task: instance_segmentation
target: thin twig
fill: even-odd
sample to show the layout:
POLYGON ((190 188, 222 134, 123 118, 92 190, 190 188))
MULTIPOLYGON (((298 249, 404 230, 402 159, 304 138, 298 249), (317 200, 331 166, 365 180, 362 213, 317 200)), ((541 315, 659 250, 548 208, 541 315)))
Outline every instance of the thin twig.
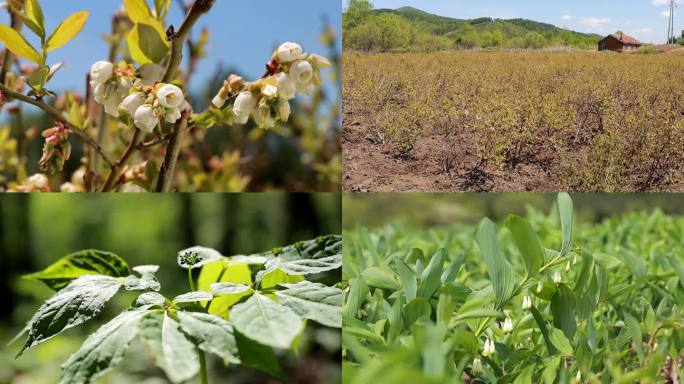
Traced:
POLYGON ((112 190, 121 174, 121 169, 125 164, 129 158, 132 154, 137 148, 138 143, 141 138, 141 131, 134 127, 134 130, 128 145, 126 149, 122 155, 112 168, 110 173, 107 178, 102 188, 102 192, 108 192, 112 190))
POLYGON ((163 143, 167 141, 171 138, 172 134, 165 134, 163 135, 158 137, 152 140, 146 142, 142 142, 138 144, 138 149, 140 150, 149 148, 163 143))
POLYGON ((156 192, 167 192, 170 190, 173 180, 173 176, 180 150, 182 138, 182 136, 187 127, 188 119, 187 113, 185 110, 181 117, 175 125, 172 135, 166 148, 165 157, 160 169, 157 186, 156 187, 156 192))
POLYGON ((65 118, 55 109, 41 100, 32 98, 12 90, 5 86, 4 84, 0 83, 0 90, 8 96, 10 97, 35 106, 47 112, 53 119, 62 123, 68 127, 70 131, 83 139, 85 143, 91 146, 110 167, 114 167, 114 164, 104 152, 100 145, 85 133, 78 127, 65 118))

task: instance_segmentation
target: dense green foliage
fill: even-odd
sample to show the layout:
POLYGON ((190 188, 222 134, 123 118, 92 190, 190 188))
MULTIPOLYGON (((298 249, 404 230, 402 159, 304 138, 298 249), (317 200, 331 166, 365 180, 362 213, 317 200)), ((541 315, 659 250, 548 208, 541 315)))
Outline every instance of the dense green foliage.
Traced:
POLYGON ((587 49, 594 49, 601 36, 576 32, 564 29, 548 24, 522 19, 514 19, 508 20, 485 18, 470 20, 456 19, 434 15, 411 7, 403 7, 395 10, 385 9, 373 10, 372 4, 367 0, 350 0, 345 13, 343 27, 345 48, 368 51, 425 51, 429 52, 450 49, 499 48, 529 48, 536 49, 554 46, 563 46, 587 49))
POLYGON ((478 226, 463 224, 426 229, 397 224, 375 229, 360 227, 344 232, 343 281, 347 283, 343 313, 343 377, 345 383, 635 383, 671 382, 682 375, 684 344, 684 254, 681 249, 684 231, 684 216, 666 216, 662 211, 634 212, 593 223, 575 221, 573 215, 573 202, 567 194, 561 194, 549 215, 530 208, 525 218, 511 214, 499 227, 486 217, 478 226))
POLYGON ((260 369, 285 382, 291 381, 279 366, 272 348, 288 349, 296 348, 297 339, 304 329, 306 319, 333 327, 340 327, 342 292, 339 288, 305 280, 306 276, 341 268, 341 236, 329 235, 254 255, 226 257, 212 248, 193 247, 178 252, 177 265, 187 270, 190 292, 169 299, 158 293, 161 286, 155 275, 159 267, 155 265, 136 266, 130 269, 126 262, 113 253, 91 250, 85 250, 66 256, 39 273, 25 276, 30 279, 39 280, 56 290, 55 294, 41 306, 25 328, 29 335, 19 354, 73 327, 92 319, 119 290, 142 291, 130 308, 120 314, 93 333, 62 367, 62 384, 89 383, 118 364, 132 341, 138 336, 155 354, 155 361, 173 383, 182 383, 200 374, 202 384, 208 383, 204 352, 217 355, 226 364, 243 364, 260 369), (192 269, 201 269, 197 285, 192 276, 192 269))

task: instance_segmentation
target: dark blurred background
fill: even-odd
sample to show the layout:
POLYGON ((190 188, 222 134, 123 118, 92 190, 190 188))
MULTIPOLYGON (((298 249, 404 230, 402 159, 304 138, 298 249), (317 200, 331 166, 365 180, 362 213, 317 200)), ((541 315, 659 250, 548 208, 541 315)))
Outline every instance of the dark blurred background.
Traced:
MULTIPOLYGON (((5 194, 0 197, 0 349, 0 383, 54 383, 58 381, 59 367, 78 347, 87 335, 130 304, 137 295, 129 292, 118 294, 96 318, 32 349, 18 360, 13 359, 24 339, 7 347, 7 342, 20 330, 45 299, 53 293, 41 283, 22 279, 20 275, 42 269, 68 253, 82 249, 93 248, 114 252, 126 260, 129 265, 160 264, 158 277, 162 285, 161 293, 169 297, 189 290, 185 273, 176 263, 177 251, 195 244, 219 249, 224 255, 249 254, 326 234, 341 233, 341 216, 340 195, 335 193, 303 194, 271 193, 254 194, 184 194, 126 195, 5 194)), ((341 379, 339 360, 340 330, 323 328, 310 321, 299 345, 298 357, 292 352, 280 355, 280 360, 286 371, 300 383, 338 383, 341 379)), ((141 383, 167 383, 163 373, 155 368, 139 347, 132 345, 122 364, 96 383, 118 383, 136 380, 141 383)), ((219 361, 211 361, 210 366, 212 382, 251 383, 276 383, 253 369, 231 366, 225 369, 219 361)))
MULTIPOLYGON (((380 226, 393 221, 409 223, 417 227, 450 225, 458 222, 475 223, 485 216, 498 220, 511 213, 524 214, 528 206, 546 212, 552 207, 557 195, 553 193, 444 193, 440 194, 422 193, 378 193, 376 194, 343 194, 343 228, 349 228, 359 224, 365 226, 380 226)), ((597 221, 609 216, 623 213, 628 211, 660 209, 667 213, 684 213, 684 194, 641 194, 583 193, 571 194, 576 213, 584 221, 597 221)))

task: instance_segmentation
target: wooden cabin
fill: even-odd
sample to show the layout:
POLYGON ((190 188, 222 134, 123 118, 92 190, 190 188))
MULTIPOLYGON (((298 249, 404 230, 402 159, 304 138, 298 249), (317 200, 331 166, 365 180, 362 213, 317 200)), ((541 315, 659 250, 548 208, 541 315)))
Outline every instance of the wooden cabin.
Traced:
POLYGON ((598 42, 598 51, 613 51, 618 52, 635 51, 639 49, 642 45, 638 40, 621 32, 610 35, 598 42))

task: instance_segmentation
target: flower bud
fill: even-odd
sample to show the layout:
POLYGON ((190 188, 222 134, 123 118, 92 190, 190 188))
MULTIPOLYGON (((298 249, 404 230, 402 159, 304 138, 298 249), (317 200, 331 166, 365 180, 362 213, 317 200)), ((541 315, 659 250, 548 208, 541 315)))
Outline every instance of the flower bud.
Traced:
POLYGON ((513 329, 513 324, 511 319, 507 317, 504 322, 502 326, 502 330, 506 333, 508 333, 512 331, 513 329))
POLYGON ((274 122, 271 113, 271 107, 265 104, 261 104, 256 110, 256 112, 254 116, 254 120, 258 127, 266 129, 274 127, 274 122))
POLYGON ((531 308, 532 306, 532 302, 530 297, 526 295, 525 296, 523 300, 522 308, 526 310, 531 308))
POLYGON ((235 93, 241 90, 244 85, 244 79, 240 76, 233 74, 232 74, 228 77, 227 81, 229 90, 231 94, 235 93))
POLYGON ((184 99, 184 95, 180 88, 174 85, 170 84, 166 84, 157 90, 156 94, 159 101, 162 106, 166 108, 176 108, 181 104, 184 99))
POLYGON ((143 65, 140 69, 140 76, 142 80, 143 85, 147 86, 151 86, 156 83, 161 82, 166 69, 160 65, 153 63, 149 63, 143 65))
POLYGON ((120 77, 117 83, 116 93, 119 98, 119 102, 125 98, 128 95, 133 84, 132 78, 128 77, 120 77))
POLYGON ((479 358, 475 358, 472 365, 472 373, 476 374, 480 374, 482 372, 482 368, 483 369, 481 360, 479 358))
POLYGON ((553 282, 557 284, 561 282, 561 275, 559 271, 556 271, 553 276, 553 282))
POLYGON ((286 73, 282 72, 276 76, 278 91, 280 97, 286 100, 290 100, 294 98, 296 93, 296 83, 292 77, 286 73))
POLYGON ((165 121, 172 124, 176 123, 181 117, 181 113, 179 109, 178 108, 175 108, 171 109, 166 109, 165 117, 165 121))
POLYGON ((277 95, 278 91, 278 89, 277 87, 270 84, 268 84, 262 89, 262 93, 265 97, 270 98, 271 98, 277 95))
POLYGON ((96 102, 102 104, 107 90, 107 86, 104 84, 99 84, 94 88, 93 92, 93 96, 96 102))
POLYGON ((240 93, 237 97, 234 104, 233 108, 233 112, 237 119, 239 124, 246 124, 245 116, 248 120, 249 115, 253 112, 256 107, 257 102, 257 98, 249 91, 245 91, 240 93), (240 122, 244 120, 244 123, 240 122))
POLYGON ((34 187, 40 189, 44 189, 47 187, 48 183, 48 179, 46 175, 38 173, 33 175, 28 178, 28 184, 29 184, 34 187))
POLYGON ((134 123, 136 127, 145 132, 152 132, 159 122, 159 120, 155 114, 154 109, 149 105, 141 105, 136 111, 134 115, 134 123))
POLYGON ((581 371, 578 370, 578 371, 575 378, 576 383, 580 383, 582 378, 581 371))
POLYGON ((291 107, 288 101, 284 100, 285 99, 279 98, 275 106, 275 112, 277 117, 279 121, 285 122, 288 120, 291 113, 291 107))
POLYGON ((91 84, 93 86, 97 86, 103 84, 113 77, 113 69, 114 67, 112 63, 105 61, 98 61, 91 66, 90 74, 91 84))
POLYGON ((543 283, 540 279, 540 281, 538 281, 537 288, 537 293, 541 293, 543 288, 543 283))
POLYGON ((571 266, 571 264, 569 260, 566 265, 566 266, 565 270, 568 271, 570 270, 571 266))
POLYGON ((291 42, 286 42, 280 46, 277 50, 277 57, 280 62, 284 63, 288 63, 297 60, 301 56, 303 52, 302 48, 299 44, 291 42))
POLYGON ((482 355, 486 357, 492 355, 495 351, 495 346, 494 342, 489 339, 486 339, 485 342, 483 350, 482 355))
POLYGON ((227 99, 221 96, 221 92, 219 92, 212 100, 212 105, 216 107, 216 108, 220 108, 224 106, 227 99))
POLYGON ((309 56, 309 60, 312 64, 314 66, 318 68, 327 68, 331 66, 332 65, 330 61, 325 57, 317 54, 312 54, 309 56))
POLYGON ((313 68, 311 64, 307 61, 299 60, 294 62, 291 68, 289 73, 294 79, 298 83, 303 84, 307 84, 312 80, 313 76, 313 68))
POLYGON ((128 96, 123 100, 119 106, 119 110, 126 113, 130 116, 134 116, 137 109, 145 103, 146 97, 143 93, 138 92, 134 92, 128 96))

